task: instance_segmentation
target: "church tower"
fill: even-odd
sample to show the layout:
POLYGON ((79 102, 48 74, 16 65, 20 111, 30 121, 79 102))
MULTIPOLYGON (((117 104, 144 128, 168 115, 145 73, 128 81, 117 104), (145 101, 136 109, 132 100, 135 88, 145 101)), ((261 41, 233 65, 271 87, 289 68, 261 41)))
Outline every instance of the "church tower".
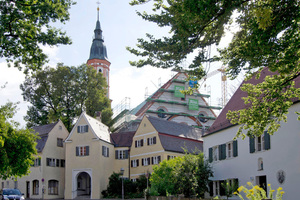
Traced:
POLYGON ((107 96, 109 99, 109 87, 110 89, 109 80, 109 76, 110 64, 112 64, 108 61, 107 52, 107 51, 102 34, 102 30, 100 25, 99 16, 99 6, 97 9, 98 14, 97 18, 96 27, 94 31, 94 36, 92 44, 90 51, 90 55, 87 64, 93 66, 96 70, 97 72, 101 72, 106 79, 107 83, 107 96))

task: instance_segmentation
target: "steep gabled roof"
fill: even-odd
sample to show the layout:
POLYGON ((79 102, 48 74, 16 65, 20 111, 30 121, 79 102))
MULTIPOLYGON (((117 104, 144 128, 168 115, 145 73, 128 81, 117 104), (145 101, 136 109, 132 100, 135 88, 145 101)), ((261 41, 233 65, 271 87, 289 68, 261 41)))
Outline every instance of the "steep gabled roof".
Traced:
POLYGON ((146 116, 151 123, 157 131, 157 132, 161 133, 175 136, 183 138, 187 138, 197 140, 202 140, 201 137, 201 133, 202 133, 201 129, 200 129, 184 124, 166 120, 151 116, 146 116))
POLYGON ((91 132, 93 133, 96 138, 107 142, 110 143, 110 135, 109 128, 104 124, 98 120, 88 115, 84 112, 83 112, 78 119, 72 130, 69 135, 66 139, 65 141, 68 142, 71 137, 76 129, 80 120, 83 119, 84 119, 91 128, 91 132))
POLYGON ((135 131, 131 131, 133 132, 124 132, 114 133, 110 134, 111 138, 111 142, 113 143, 115 147, 131 147, 134 134, 135 134, 135 131))
POLYGON ((38 136, 41 138, 36 141, 37 143, 36 148, 38 153, 42 152, 44 148, 48 138, 48 135, 58 122, 53 123, 45 125, 37 126, 30 128, 33 129, 35 133, 38 133, 38 136))
MULTIPOLYGON (((247 108, 250 106, 249 104, 245 105, 243 100, 242 98, 247 96, 247 93, 241 90, 241 88, 242 84, 246 83, 250 83, 255 85, 259 83, 263 82, 266 76, 274 75, 276 73, 268 71, 268 68, 264 68, 262 71, 259 79, 253 78, 247 81, 243 81, 239 88, 237 90, 228 102, 217 118, 204 136, 206 136, 232 126, 235 124, 231 124, 229 120, 227 119, 226 118, 226 114, 230 111, 235 111, 247 108)), ((294 79, 295 83, 295 87, 300 88, 300 76, 298 76, 298 77, 294 79)), ((293 102, 298 101, 297 99, 293 99, 293 102)))
POLYGON ((182 153, 186 150, 190 153, 192 153, 199 150, 202 152, 203 152, 203 142, 201 141, 184 138, 178 137, 173 136, 164 134, 159 134, 159 136, 161 143, 163 147, 166 151, 170 151, 175 152, 182 153))

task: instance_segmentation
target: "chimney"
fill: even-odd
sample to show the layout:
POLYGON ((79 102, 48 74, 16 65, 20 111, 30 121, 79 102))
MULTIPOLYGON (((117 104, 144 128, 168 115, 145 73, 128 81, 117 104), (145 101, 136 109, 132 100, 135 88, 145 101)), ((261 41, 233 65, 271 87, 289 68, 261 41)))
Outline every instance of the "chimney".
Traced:
POLYGON ((95 113, 96 115, 96 119, 101 122, 101 112, 100 111, 96 111, 95 113))

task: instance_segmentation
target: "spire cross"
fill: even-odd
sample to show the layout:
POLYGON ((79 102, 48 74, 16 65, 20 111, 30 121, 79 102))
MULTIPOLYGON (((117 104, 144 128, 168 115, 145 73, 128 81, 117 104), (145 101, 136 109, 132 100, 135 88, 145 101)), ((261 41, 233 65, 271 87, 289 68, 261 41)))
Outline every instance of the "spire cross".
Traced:
POLYGON ((100 1, 99 0, 95 3, 98 4, 97 10, 98 12, 98 21, 99 19, 99 9, 100 1))

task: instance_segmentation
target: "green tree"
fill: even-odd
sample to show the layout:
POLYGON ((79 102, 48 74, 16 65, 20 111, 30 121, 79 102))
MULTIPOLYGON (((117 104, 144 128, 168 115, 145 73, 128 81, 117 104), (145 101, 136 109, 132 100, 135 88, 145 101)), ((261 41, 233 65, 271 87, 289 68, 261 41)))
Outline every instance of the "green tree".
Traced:
POLYGON ((51 26, 51 23, 56 22, 64 23, 69 20, 69 7, 75 3, 71 0, 50 1, 44 0, 2 0, 0 3, 0 57, 6 58, 7 62, 14 62, 14 66, 21 69, 21 64, 25 64, 25 74, 30 70, 40 69, 47 59, 47 57, 42 50, 41 45, 48 45, 52 46, 60 44, 71 44, 71 41, 61 29, 57 29, 51 26))
MULTIPOLYGON (((245 71, 248 76, 252 77, 253 73, 265 67, 278 75, 269 78, 261 85, 249 85, 242 88, 248 93, 253 94, 253 98, 245 101, 250 103, 249 109, 235 112, 228 117, 233 124, 242 124, 238 136, 244 129, 248 131, 247 135, 261 135, 266 128, 271 135, 278 130, 279 122, 286 119, 287 112, 292 103, 291 98, 295 97, 299 100, 300 94, 299 89, 295 89, 294 81, 300 74, 300 4, 299 0, 259 0, 255 1, 245 0, 166 0, 154 0, 153 14, 141 13, 136 13, 147 21, 157 23, 158 27, 170 27, 170 35, 157 39, 151 34, 146 35, 147 39, 138 39, 137 48, 126 47, 130 52, 143 58, 137 61, 131 61, 130 64, 137 67, 142 67, 148 65, 161 68, 181 68, 180 63, 189 57, 194 57, 188 71, 199 79, 205 75, 205 70, 202 63, 220 61, 227 66, 227 75, 232 78, 236 78, 241 71, 245 71), (219 50, 219 54, 211 58, 207 52, 210 45, 218 45, 223 37, 227 28, 231 30, 234 35, 228 46, 219 50), (279 97, 283 91, 285 97, 279 97)), ((131 0, 131 5, 143 4, 152 0, 131 0)))
POLYGON ((69 67, 59 63, 56 69, 47 67, 44 70, 40 70, 27 77, 24 82, 20 87, 23 92, 22 94, 24 99, 32 104, 27 111, 27 115, 25 118, 28 127, 39 125, 47 124, 61 119, 69 131, 71 130, 76 117, 77 117, 84 111, 91 116, 95 116, 95 112, 98 111, 102 112, 102 122, 110 127, 112 112, 110 107, 110 101, 106 96, 106 91, 107 85, 104 77, 90 66, 84 65, 77 67, 69 67))
POLYGON ((0 107, 0 158, 1 162, 0 167, 0 179, 6 179, 12 177, 20 177, 29 173, 29 170, 33 161, 33 155, 37 154, 36 147, 35 149, 37 136, 34 133, 27 129, 17 129, 17 123, 10 120, 16 112, 16 105, 10 102, 0 107))
POLYGON ((203 153, 196 155, 186 153, 183 157, 177 157, 173 159, 169 160, 164 160, 158 165, 153 167, 154 172, 152 174, 150 179, 152 191, 157 191, 159 195, 166 195, 171 194, 175 195, 180 194, 184 194, 185 197, 191 197, 193 196, 204 197, 204 193, 209 190, 207 189, 209 179, 213 174, 211 167, 208 162, 204 160, 203 153))

